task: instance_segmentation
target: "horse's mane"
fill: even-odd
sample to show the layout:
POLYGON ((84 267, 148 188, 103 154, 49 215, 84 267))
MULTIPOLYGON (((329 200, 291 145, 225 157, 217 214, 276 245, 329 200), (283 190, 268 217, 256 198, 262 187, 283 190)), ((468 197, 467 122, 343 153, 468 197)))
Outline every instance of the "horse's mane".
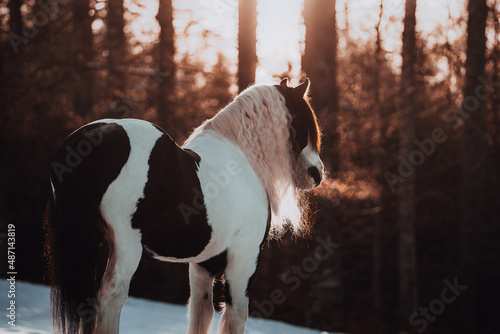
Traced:
POLYGON ((286 226, 290 225, 296 234, 307 232, 308 226, 306 219, 303 219, 302 199, 301 192, 297 189, 293 181, 292 150, 289 138, 292 118, 286 107, 285 99, 275 86, 256 85, 248 88, 239 95, 227 106, 211 119, 205 122, 193 132, 186 142, 187 143, 205 130, 213 130, 236 143, 245 155, 264 187, 270 202, 272 214, 270 237, 280 237, 286 230, 286 226))

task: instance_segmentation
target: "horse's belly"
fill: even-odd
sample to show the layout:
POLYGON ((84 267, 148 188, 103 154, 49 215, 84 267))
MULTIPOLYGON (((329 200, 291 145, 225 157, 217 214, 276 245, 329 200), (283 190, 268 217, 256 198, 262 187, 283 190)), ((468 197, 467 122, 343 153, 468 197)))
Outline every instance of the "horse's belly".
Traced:
POLYGON ((178 214, 174 213, 166 216, 148 225, 150 226, 141 230, 142 238, 142 242, 146 249, 152 253, 154 257, 162 260, 176 262, 192 262, 198 258, 206 256, 211 257, 210 254, 217 249, 211 244, 212 234, 212 228, 205 219, 192 220, 188 225, 178 214), (212 250, 209 255, 205 255, 207 248, 212 250))

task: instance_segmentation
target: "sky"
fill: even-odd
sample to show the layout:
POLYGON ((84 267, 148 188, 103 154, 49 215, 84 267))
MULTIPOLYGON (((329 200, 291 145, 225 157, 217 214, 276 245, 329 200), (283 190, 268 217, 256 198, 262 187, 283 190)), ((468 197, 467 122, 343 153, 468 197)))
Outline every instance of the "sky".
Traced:
MULTIPOLYGON (((238 0, 173 0, 174 8, 174 26, 177 34, 182 37, 186 32, 188 37, 176 39, 176 47, 179 54, 188 54, 201 59, 207 63, 207 70, 215 63, 218 53, 222 52, 233 64, 232 71, 236 73, 237 54, 238 0), (209 36, 203 41, 201 35, 209 36), (189 25, 193 20, 198 23, 189 25)), ((304 47, 305 29, 301 15, 304 0, 258 0, 257 52, 259 63, 256 74, 256 82, 274 82, 273 75, 288 71, 288 63, 291 64, 291 82, 297 84, 300 76, 300 60, 304 47)), ((349 23, 351 37, 363 40, 374 39, 374 26, 378 19, 380 0, 337 0, 337 26, 342 30, 349 23), (349 14, 346 21, 345 9, 347 4, 349 14)), ((159 29, 155 17, 158 7, 157 0, 141 1, 139 6, 137 0, 124 0, 129 12, 126 18, 128 22, 127 29, 138 45, 134 46, 134 52, 140 52, 142 43, 147 44, 155 41, 159 29)), ((456 19, 465 13, 465 0, 417 0, 417 28, 425 38, 440 25, 447 25, 449 18, 456 19)), ((383 46, 396 69, 399 65, 400 61, 401 36, 403 27, 402 20, 404 12, 404 0, 384 0, 384 14, 381 27, 384 41, 383 46)), ((461 35, 463 26, 445 31, 450 42, 461 35)), ((342 41, 339 41, 339 48, 343 48, 342 41)), ((440 38, 445 38, 444 31, 440 38)), ((103 24, 95 23, 96 27, 103 24)))

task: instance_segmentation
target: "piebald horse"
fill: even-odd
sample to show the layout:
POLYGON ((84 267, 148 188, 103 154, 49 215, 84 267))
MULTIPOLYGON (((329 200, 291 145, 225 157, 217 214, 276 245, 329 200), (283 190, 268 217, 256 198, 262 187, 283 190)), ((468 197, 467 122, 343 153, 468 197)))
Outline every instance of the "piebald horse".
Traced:
POLYGON ((319 156, 321 137, 316 117, 307 99, 309 80, 293 89, 285 78, 279 85, 254 85, 245 90, 226 107, 195 130, 181 148, 160 128, 148 122, 134 119, 102 119, 86 125, 72 133, 57 152, 51 166, 51 180, 53 195, 49 201, 46 216, 46 254, 52 286, 51 298, 55 328, 63 332, 78 333, 118 333, 121 310, 127 298, 131 279, 144 252, 159 260, 188 263, 191 293, 188 308, 188 334, 207 333, 214 313, 212 291, 214 276, 222 272, 225 280, 225 307, 218 329, 219 333, 243 333, 248 316, 248 289, 257 268, 261 245, 267 237, 278 237, 290 226, 297 234, 308 228, 302 213, 307 209, 301 200, 302 193, 319 185, 323 177, 323 164, 319 156))

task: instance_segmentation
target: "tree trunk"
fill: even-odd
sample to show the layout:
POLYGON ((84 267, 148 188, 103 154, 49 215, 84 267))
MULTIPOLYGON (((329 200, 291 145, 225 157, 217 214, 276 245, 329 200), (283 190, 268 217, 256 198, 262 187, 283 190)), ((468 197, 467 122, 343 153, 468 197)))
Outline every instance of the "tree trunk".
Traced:
POLYGON ((92 48, 93 43, 92 20, 88 13, 90 9, 88 0, 75 0, 72 2, 73 24, 73 35, 74 39, 73 44, 73 75, 74 91, 73 102, 74 110, 78 115, 83 116, 87 115, 93 107, 93 97, 92 90, 94 85, 92 72, 86 68, 87 63, 91 61, 93 53, 92 48))
POLYGON ((382 301, 382 233, 382 209, 383 197, 386 187, 382 179, 383 171, 382 161, 384 161, 382 143, 383 133, 383 129, 381 117, 381 102, 380 85, 381 81, 380 74, 382 63, 382 53, 380 25, 383 15, 383 0, 380 0, 380 6, 379 19, 376 26, 376 43, 375 56, 376 66, 374 74, 374 107, 373 111, 374 119, 374 162, 377 173, 380 176, 378 181, 379 191, 379 197, 375 199, 374 206, 379 210, 374 214, 373 239, 372 245, 373 249, 373 269, 372 280, 373 302, 373 308, 375 324, 375 328, 380 328, 382 321, 381 311, 382 301))
POLYGON ((9 19, 8 23, 9 27, 8 37, 5 42, 1 46, 2 48, 1 53, 6 55, 0 62, 0 74, 4 80, 8 73, 11 73, 15 76, 21 78, 23 73, 23 62, 19 60, 20 56, 18 54, 24 43, 18 40, 28 41, 22 37, 22 30, 23 22, 21 12, 22 0, 10 0, 8 3, 9 15, 9 19), (15 67, 11 65, 17 63, 15 67))
POLYGON ((159 65, 160 77, 158 91, 158 108, 157 108, 159 124, 175 139, 173 120, 175 115, 174 97, 175 83, 175 68, 174 57, 175 51, 174 40, 173 11, 172 0, 160 0, 157 19, 161 29, 158 48, 158 55, 159 59, 157 61, 159 65))
POLYGON ((338 104, 336 77, 337 39, 335 0, 306 0, 304 6, 304 18, 306 29, 305 53, 302 59, 302 67, 304 72, 311 79, 311 97, 321 125, 324 131, 324 140, 325 144, 323 157, 328 158, 327 163, 333 176, 339 171, 337 122, 338 104))
POLYGON ((239 0, 239 19, 238 42, 238 83, 239 91, 242 91, 255 82, 255 75, 257 62, 256 47, 257 7, 257 0, 239 0))
POLYGON ((126 54, 126 41, 124 31, 124 16, 123 0, 108 0, 107 27, 107 31, 108 53, 109 51, 108 62, 109 69, 108 78, 108 86, 112 96, 117 97, 121 96, 124 92, 126 85, 126 78, 123 74, 123 71, 119 71, 118 67, 124 65, 124 58, 126 54))
POLYGON ((469 115, 464 121, 463 135, 462 190, 460 229, 461 240, 461 277, 470 288, 465 301, 467 307, 466 316, 461 317, 463 332, 474 332, 474 315, 476 307, 474 301, 476 289, 477 237, 485 223, 486 217, 484 201, 485 180, 486 140, 485 136, 486 128, 485 118, 486 106, 485 99, 479 96, 489 89, 480 82, 485 78, 486 27, 487 13, 487 7, 486 0, 469 0, 468 8, 469 14, 467 32, 467 50, 465 83, 463 93, 464 100, 462 108, 464 115, 469 115), (477 87, 481 87, 481 91, 477 92, 477 87))
MULTIPOLYGON (((492 53, 493 71, 493 81, 498 83, 500 80, 500 73, 499 69, 500 63, 500 14, 497 10, 498 6, 498 0, 490 7, 493 18, 494 26, 494 42, 495 40, 494 48, 492 53)), ((493 139, 494 155, 496 158, 496 162, 497 170, 500 170, 500 101, 500 90, 496 88, 493 94, 493 98, 492 107, 493 115, 495 126, 495 131, 493 139)))
MULTIPOLYGON (((400 308, 403 325, 407 326, 408 317, 417 309, 416 257, 415 236, 415 171, 412 172, 401 185, 398 215, 399 242, 399 290, 400 308)), ((401 91, 401 116, 400 153, 404 158, 408 159, 414 147, 415 136, 416 96, 416 23, 416 0, 406 0, 403 37, 401 91)))
MULTIPOLYGON (((303 15, 306 29, 305 50, 302 60, 302 67, 303 71, 311 81, 311 96, 313 105, 323 131, 323 139, 322 158, 331 177, 337 178, 340 168, 338 146, 339 137, 337 132, 338 116, 338 98, 336 81, 337 39, 335 0, 305 0, 303 15)), ((338 251, 333 253, 321 266, 314 278, 314 289, 311 293, 315 296, 316 304, 309 308, 309 319, 317 319, 315 325, 320 326, 320 321, 326 321, 321 326, 338 330, 342 330, 344 325, 343 296, 343 286, 341 274, 341 246, 338 251), (323 314, 318 310, 326 310, 331 316, 327 319, 318 319, 319 314, 323 314)), ((341 222, 339 208, 334 206, 328 199, 320 197, 318 201, 319 212, 316 227, 317 235, 322 237, 329 236, 336 242, 341 241, 341 222)))
POLYGON ((21 0, 11 0, 8 2, 9 14, 9 24, 10 32, 15 34, 19 36, 23 36, 22 35, 21 29, 23 25, 23 22, 21 14, 21 6, 24 2, 21 0))

